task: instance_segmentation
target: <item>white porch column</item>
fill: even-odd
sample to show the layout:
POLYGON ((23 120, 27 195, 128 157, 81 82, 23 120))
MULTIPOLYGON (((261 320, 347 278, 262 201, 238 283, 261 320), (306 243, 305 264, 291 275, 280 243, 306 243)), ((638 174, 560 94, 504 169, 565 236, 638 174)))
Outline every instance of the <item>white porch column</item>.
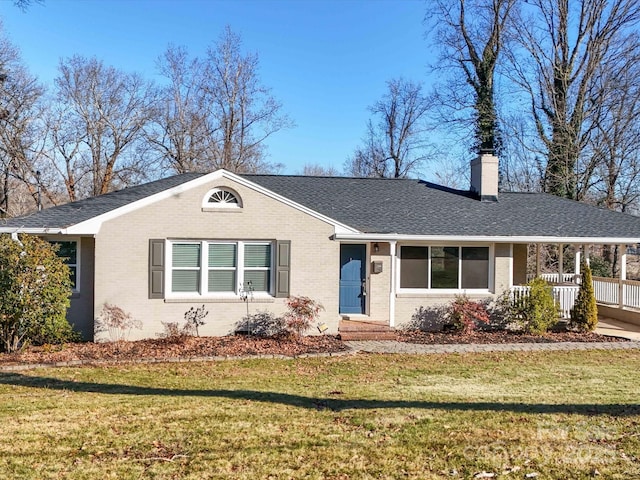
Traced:
POLYGON ((564 275, 563 266, 563 244, 558 244, 558 263, 559 261, 558 270, 558 283, 562 283, 563 281, 563 273, 564 275))
POLYGON ((586 265, 590 266, 590 259, 589 255, 590 249, 590 245, 582 245, 583 253, 584 251, 585 261, 586 265))
POLYGON ((619 252, 620 277, 621 280, 626 280, 627 272, 627 260, 626 245, 620 245, 618 246, 619 252))
POLYGON ((624 281, 626 280, 627 260, 626 245, 618 245, 618 253, 620 269, 619 288, 619 308, 623 310, 625 302, 624 295, 624 281))
POLYGON ((538 242, 536 245, 536 278, 540 276, 541 272, 540 261, 540 256, 541 254, 540 249, 540 245, 538 242))
POLYGON ((575 278, 577 284, 579 282, 577 282, 581 273, 581 252, 580 247, 579 245, 575 245, 573 246, 575 253, 575 278))
POLYGON ((394 241, 389 242, 390 246, 390 276, 391 274, 390 283, 389 306, 389 326, 393 328, 395 325, 395 309, 396 287, 397 249, 397 243, 398 242, 394 241))

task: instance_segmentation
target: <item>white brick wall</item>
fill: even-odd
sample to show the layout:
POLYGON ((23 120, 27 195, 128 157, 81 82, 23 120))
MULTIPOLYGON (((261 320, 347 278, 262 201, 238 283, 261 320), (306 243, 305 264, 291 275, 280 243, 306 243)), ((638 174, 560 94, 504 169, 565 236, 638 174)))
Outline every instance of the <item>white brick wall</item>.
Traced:
MULTIPOLYGON (((105 302, 118 305, 143 323, 143 329, 131 331, 130 339, 154 337, 163 332, 162 322, 184 323, 183 315, 190 307, 205 304, 210 313, 200 331, 202 335, 225 335, 231 332, 234 324, 246 314, 246 304, 241 301, 209 301, 195 297, 190 301, 167 301, 160 299, 148 299, 148 239, 157 238, 254 240, 291 240, 291 295, 307 295, 320 303, 326 308, 321 314, 321 320, 329 325, 331 332, 337 332, 338 320, 339 244, 329 239, 333 232, 332 226, 247 188, 225 179, 180 194, 107 222, 103 226, 96 239, 95 305, 94 314, 97 315, 105 302), (201 202, 207 191, 216 186, 228 186, 238 192, 244 202, 241 211, 202 211, 201 202)), ((271 299, 266 303, 253 302, 249 306, 250 313, 265 309, 277 315, 284 311, 283 299, 271 299)))
MULTIPOLYGON (((336 333, 340 317, 338 310, 339 294, 339 242, 329 240, 334 231, 331 225, 227 179, 223 179, 188 191, 104 223, 95 241, 95 288, 94 319, 105 302, 117 305, 142 322, 143 329, 131 331, 130 339, 155 337, 163 332, 162 322, 184 323, 184 314, 190 307, 205 304, 210 313, 200 331, 202 335, 227 335, 246 313, 246 304, 239 300, 224 299, 219 301, 195 297, 187 301, 148 299, 148 257, 149 239, 167 239, 291 240, 291 295, 306 295, 324 305, 320 320, 329 326, 328 333, 336 333), (210 188, 226 186, 235 190, 242 198, 243 208, 235 211, 202 211, 202 199, 210 188)), ((367 269, 369 286, 367 306, 370 319, 380 321, 389 321, 389 295, 391 284, 391 266, 388 243, 379 242, 379 252, 374 252, 370 244, 367 269), (371 261, 381 261, 384 269, 379 275, 371 272, 371 261)), ((410 321, 417 308, 442 305, 451 301, 453 295, 431 294, 426 295, 400 294, 396 296, 395 324, 400 327, 410 321)), ((491 297, 510 287, 512 271, 511 245, 498 243, 494 248, 493 269, 496 278, 491 297)), ((285 311, 284 300, 271 298, 264 301, 257 300, 249 305, 250 313, 266 310, 277 315, 285 311)), ((476 300, 488 295, 471 295, 476 300)))

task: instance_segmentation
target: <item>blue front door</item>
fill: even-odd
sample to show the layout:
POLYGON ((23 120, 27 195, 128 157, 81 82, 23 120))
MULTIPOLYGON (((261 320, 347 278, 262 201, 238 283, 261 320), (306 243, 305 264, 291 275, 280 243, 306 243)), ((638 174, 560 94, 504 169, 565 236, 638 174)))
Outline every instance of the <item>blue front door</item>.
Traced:
POLYGON ((340 299, 339 306, 341 314, 363 314, 365 310, 366 280, 365 262, 366 260, 366 246, 359 244, 342 244, 340 247, 340 299))

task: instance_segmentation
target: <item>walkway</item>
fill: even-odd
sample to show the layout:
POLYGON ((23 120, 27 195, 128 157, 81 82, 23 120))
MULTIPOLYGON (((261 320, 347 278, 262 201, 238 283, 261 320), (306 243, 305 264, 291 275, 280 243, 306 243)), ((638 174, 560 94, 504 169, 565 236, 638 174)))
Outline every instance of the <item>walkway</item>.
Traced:
POLYGON ((519 352, 585 350, 619 350, 640 349, 640 341, 620 342, 574 342, 552 343, 524 343, 502 344, 458 344, 444 345, 416 344, 394 341, 349 341, 345 343, 355 351, 374 353, 424 354, 451 353, 511 352, 519 352))
POLYGON ((374 353, 398 353, 411 354, 456 353, 502 352, 523 351, 555 351, 578 350, 607 350, 640 349, 640 326, 635 325, 608 318, 601 317, 595 332, 602 335, 626 338, 630 342, 573 342, 551 343, 523 343, 501 344, 454 344, 444 345, 416 344, 394 341, 350 341, 344 342, 355 351, 374 353))
POLYGON ((599 321, 595 333, 608 336, 615 336, 629 339, 635 341, 640 341, 640 326, 605 317, 599 317, 599 321))

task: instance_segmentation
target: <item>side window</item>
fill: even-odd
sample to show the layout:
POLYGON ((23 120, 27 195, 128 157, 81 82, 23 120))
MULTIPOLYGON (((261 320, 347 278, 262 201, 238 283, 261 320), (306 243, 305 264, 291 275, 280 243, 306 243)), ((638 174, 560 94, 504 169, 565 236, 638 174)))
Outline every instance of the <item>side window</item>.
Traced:
POLYGON ((70 271, 70 276, 73 291, 79 291, 78 276, 79 259, 78 252, 78 241, 50 241, 51 245, 58 245, 57 255, 62 258, 64 262, 68 267, 70 271))

